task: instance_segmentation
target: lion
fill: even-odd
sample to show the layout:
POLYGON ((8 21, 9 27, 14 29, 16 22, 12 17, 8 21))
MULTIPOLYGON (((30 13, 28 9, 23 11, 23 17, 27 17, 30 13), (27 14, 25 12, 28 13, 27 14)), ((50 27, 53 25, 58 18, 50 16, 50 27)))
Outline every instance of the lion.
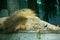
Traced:
POLYGON ((12 14, 4 21, 3 26, 3 33, 12 33, 22 31, 20 30, 24 31, 27 30, 25 31, 34 30, 44 30, 44 26, 48 25, 48 28, 52 30, 58 30, 58 28, 57 27, 50 24, 42 20, 38 17, 37 16, 35 12, 33 10, 29 9, 25 8, 27 9, 16 10, 18 11, 16 11, 12 14), (50 27, 50 25, 51 25, 51 26, 50 27))
MULTIPOLYGON (((5 20, 3 24, 4 26, 3 30, 5 31, 3 32, 9 32, 7 33, 12 32, 16 32, 18 30, 29 30, 29 29, 26 25, 28 20, 29 20, 30 17, 35 17, 36 15, 36 13, 30 9, 26 9, 28 8, 24 9, 18 10, 12 14, 5 20)), ((30 20, 31 20, 31 19, 30 18, 30 20)))

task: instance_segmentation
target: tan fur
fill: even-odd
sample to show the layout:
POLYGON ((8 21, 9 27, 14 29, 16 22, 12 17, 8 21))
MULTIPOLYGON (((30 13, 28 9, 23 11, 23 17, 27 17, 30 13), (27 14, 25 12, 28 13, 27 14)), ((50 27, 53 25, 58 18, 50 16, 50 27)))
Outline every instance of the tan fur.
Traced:
POLYGON ((18 10, 12 14, 9 18, 6 19, 6 21, 4 21, 4 32, 14 32, 20 30, 27 30, 28 29, 26 25, 25 27, 25 25, 29 17, 35 17, 36 16, 35 12, 30 9, 20 9, 22 10, 18 10))
MULTIPOLYGON (((43 30, 44 30, 44 27, 47 23, 49 26, 49 23, 48 23, 44 21, 43 21, 37 17, 35 12, 30 9, 21 9, 23 10, 18 10, 11 15, 11 16, 6 19, 6 21, 4 21, 3 26, 4 26, 3 30, 5 30, 2 32, 6 33, 17 32, 21 30, 36 30, 34 29, 38 30, 36 29, 43 30)), ((47 27, 53 30, 53 28, 56 28, 54 27, 50 28, 50 26, 47 27)))

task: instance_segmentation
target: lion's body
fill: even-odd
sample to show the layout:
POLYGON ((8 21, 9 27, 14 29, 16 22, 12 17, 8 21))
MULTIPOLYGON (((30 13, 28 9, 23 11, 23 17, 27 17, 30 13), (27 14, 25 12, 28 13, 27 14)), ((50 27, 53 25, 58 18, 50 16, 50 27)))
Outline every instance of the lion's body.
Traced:
POLYGON ((21 9, 23 10, 19 10, 15 12, 9 17, 4 21, 3 26, 4 27, 3 30, 4 30, 3 33, 6 33, 17 32, 21 30, 33 30, 37 29, 36 30, 38 29, 41 30, 39 29, 44 30, 44 26, 46 26, 47 24, 48 28, 49 28, 53 30, 59 29, 57 27, 46 22, 41 20, 41 19, 38 18, 34 12, 35 11, 33 11, 29 9, 21 9))

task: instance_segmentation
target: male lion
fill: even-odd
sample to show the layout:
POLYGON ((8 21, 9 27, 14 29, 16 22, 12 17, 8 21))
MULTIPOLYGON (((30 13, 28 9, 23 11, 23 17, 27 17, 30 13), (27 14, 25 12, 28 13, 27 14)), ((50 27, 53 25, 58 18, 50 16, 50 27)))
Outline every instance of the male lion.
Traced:
POLYGON ((47 26, 48 28, 52 30, 57 30, 59 29, 55 26, 48 23, 44 21, 43 21, 37 17, 35 12, 33 10, 29 9, 20 9, 22 10, 18 10, 15 12, 9 17, 5 20, 3 24, 4 28, 3 27, 3 32, 6 33, 18 32, 22 30, 44 30, 44 26, 48 25, 47 26))

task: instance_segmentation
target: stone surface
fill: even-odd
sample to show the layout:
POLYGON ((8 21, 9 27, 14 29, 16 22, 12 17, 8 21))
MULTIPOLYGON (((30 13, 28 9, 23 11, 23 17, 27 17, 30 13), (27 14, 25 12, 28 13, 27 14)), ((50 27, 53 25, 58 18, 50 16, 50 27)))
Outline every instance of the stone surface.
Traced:
POLYGON ((23 32, 11 34, 0 34, 0 40, 60 40, 60 34, 56 34, 54 33, 55 34, 50 33, 52 34, 46 33, 48 34, 42 34, 38 32, 32 31, 28 32, 30 31, 25 31, 27 32, 23 32))

